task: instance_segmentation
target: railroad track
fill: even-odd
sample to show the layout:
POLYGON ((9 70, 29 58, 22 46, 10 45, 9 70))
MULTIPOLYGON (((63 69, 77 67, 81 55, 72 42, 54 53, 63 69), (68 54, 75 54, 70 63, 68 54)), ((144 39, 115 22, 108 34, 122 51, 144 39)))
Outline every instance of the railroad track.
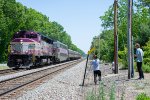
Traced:
POLYGON ((75 60, 77 61, 72 61, 68 62, 55 65, 50 66, 43 68, 39 69, 35 69, 34 71, 26 73, 27 74, 24 74, 10 78, 2 79, 0 79, 0 88, 1 86, 0 93, 0 99, 4 99, 2 98, 5 97, 5 95, 11 93, 11 92, 16 90, 29 84, 34 82, 38 81, 38 80, 50 75, 54 74, 55 73, 59 73, 60 71, 65 69, 78 63, 82 61, 83 60, 75 60))

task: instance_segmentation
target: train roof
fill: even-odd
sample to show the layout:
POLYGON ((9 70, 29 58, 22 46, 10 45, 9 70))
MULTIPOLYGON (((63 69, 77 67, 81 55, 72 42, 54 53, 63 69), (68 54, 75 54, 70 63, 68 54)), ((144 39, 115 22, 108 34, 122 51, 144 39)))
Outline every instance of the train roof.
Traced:
POLYGON ((67 45, 57 40, 54 40, 55 43, 60 43, 58 44, 65 45, 67 48, 68 46, 67 45))
POLYGON ((53 44, 54 40, 45 35, 41 33, 37 33, 40 35, 41 35, 41 39, 46 41, 47 42, 51 44, 53 44))

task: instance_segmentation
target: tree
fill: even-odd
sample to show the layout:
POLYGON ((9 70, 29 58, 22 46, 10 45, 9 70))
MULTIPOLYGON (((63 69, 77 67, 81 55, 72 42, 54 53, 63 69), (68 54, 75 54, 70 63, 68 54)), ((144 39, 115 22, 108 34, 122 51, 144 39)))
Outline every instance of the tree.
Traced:
MULTIPOLYGON (((149 0, 139 0, 135 2, 134 3, 133 8, 132 25, 132 34, 134 38, 134 43, 137 42, 138 42, 142 45, 145 45, 146 42, 148 42, 150 35, 150 21, 149 4, 149 0)), ((111 5, 108 10, 107 10, 103 16, 100 16, 100 18, 102 21, 102 25, 104 29, 102 33, 100 35, 101 40, 100 43, 100 49, 101 57, 99 57, 103 60, 109 61, 113 60, 113 48, 114 44, 113 35, 113 20, 114 16, 113 9, 113 5, 111 5)), ((119 53, 120 51, 121 56, 119 55, 121 63, 124 60, 122 59, 126 59, 126 54, 121 52, 125 52, 126 51, 127 41, 127 5, 127 0, 119 0, 118 3, 118 47, 119 53), (125 54, 123 55, 121 54, 125 54), (124 57, 120 57, 122 56, 124 57)), ((94 41, 94 39, 91 44, 91 47, 93 47, 94 41)))
POLYGON ((59 41, 69 46, 69 48, 74 48, 72 49, 78 51, 82 52, 76 45, 72 44, 71 38, 69 34, 64 30, 63 26, 58 23, 54 21, 54 22, 49 21, 49 18, 41 13, 31 8, 28 8, 15 0, 0 0, 0 45, 2 45, 4 46, 0 46, 0 62, 6 61, 7 59, 8 51, 7 53, 8 46, 14 33, 20 30, 32 30, 38 32, 40 32, 47 36, 51 38, 59 41))

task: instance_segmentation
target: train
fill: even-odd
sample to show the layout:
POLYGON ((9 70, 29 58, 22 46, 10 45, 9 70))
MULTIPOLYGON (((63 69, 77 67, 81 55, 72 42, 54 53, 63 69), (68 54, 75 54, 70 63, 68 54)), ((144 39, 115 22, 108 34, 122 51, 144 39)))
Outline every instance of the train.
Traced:
POLYGON ((7 65, 11 68, 12 67, 17 69, 20 68, 24 68, 29 69, 33 67, 34 66, 39 67, 37 66, 45 65, 54 64, 67 61, 72 60, 80 59, 81 58, 81 54, 79 52, 69 49, 68 46, 63 43, 60 42, 60 41, 52 39, 38 32, 32 31, 21 31, 14 33, 14 34, 10 43, 10 51, 8 57, 8 61, 7 65))

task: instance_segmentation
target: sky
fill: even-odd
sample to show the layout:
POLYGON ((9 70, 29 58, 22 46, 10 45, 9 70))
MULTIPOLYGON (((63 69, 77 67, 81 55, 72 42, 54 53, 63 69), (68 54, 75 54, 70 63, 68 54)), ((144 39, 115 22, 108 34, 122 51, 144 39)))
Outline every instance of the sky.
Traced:
POLYGON ((16 1, 21 3, 29 8, 32 8, 40 12, 48 17, 50 21, 55 21, 64 27, 64 31, 66 31, 71 37, 72 42, 79 48, 85 52, 86 54, 90 49, 91 43, 94 36, 98 36, 101 32, 103 29, 101 26, 101 21, 99 17, 104 15, 105 11, 107 11, 109 7, 109 6, 113 4, 114 0, 16 0, 16 1))

